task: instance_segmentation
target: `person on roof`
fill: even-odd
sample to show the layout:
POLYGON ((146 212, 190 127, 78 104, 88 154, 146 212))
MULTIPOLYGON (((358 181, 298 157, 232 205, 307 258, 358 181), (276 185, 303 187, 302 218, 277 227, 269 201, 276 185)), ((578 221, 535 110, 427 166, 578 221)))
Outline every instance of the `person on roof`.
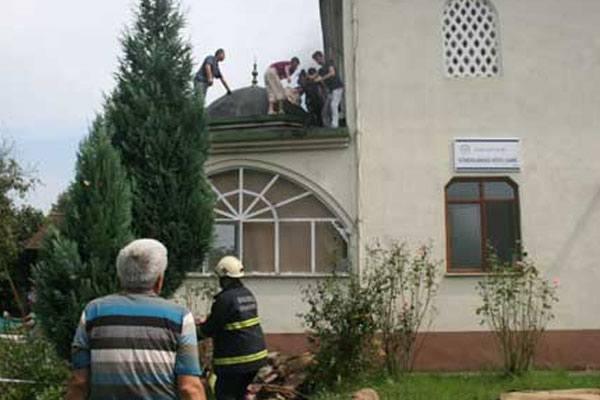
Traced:
POLYGON ((240 278, 244 276, 244 269, 242 263, 236 258, 232 256, 226 256, 220 260, 214 270, 219 278, 221 290, 214 298, 210 314, 205 321, 198 321, 197 329, 199 337, 213 337, 213 360, 214 370, 217 376, 215 387, 216 400, 244 400, 248 386, 253 380, 260 368, 266 365, 268 353, 258 315, 257 301, 251 291, 243 285, 240 278))
POLYGON ((226 90, 228 95, 232 93, 227 83, 222 75, 218 64, 225 59, 225 53, 224 49, 218 49, 214 55, 210 55, 205 58, 200 68, 196 74, 194 80, 194 87, 200 92, 204 98, 209 87, 213 85, 215 79, 219 79, 226 90))
POLYGON ((320 76, 314 80, 317 82, 323 82, 327 90, 327 95, 322 113, 323 123, 325 127, 337 128, 339 125, 339 111, 343 93, 344 91, 344 85, 336 68, 332 62, 327 62, 322 51, 315 51, 312 56, 313 60, 321 67, 318 72, 320 76))
POLYGON ((269 102, 268 115, 276 114, 275 107, 277 104, 277 114, 283 114, 283 103, 286 98, 285 91, 281 83, 281 80, 286 79, 288 83, 291 83, 291 77, 300 64, 300 60, 296 57, 294 57, 289 61, 283 61, 272 63, 264 74, 265 86, 267 91, 269 102))

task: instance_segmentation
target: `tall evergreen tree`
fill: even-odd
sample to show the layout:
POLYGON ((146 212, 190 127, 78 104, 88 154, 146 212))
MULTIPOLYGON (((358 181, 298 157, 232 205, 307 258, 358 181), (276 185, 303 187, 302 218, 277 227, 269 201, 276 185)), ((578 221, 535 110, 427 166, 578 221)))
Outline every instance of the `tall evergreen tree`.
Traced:
POLYGON ((122 154, 124 163, 132 177, 133 191, 133 228, 140 236, 154 238, 163 242, 169 250, 169 267, 166 272, 164 294, 169 296, 179 287, 187 271, 200 267, 211 240, 213 197, 203 171, 208 149, 208 140, 203 119, 203 100, 191 87, 192 67, 191 46, 180 37, 185 20, 172 0, 140 0, 135 23, 122 39, 123 53, 117 75, 117 86, 107 102, 106 117, 114 129, 113 142, 122 154))
POLYGON ((79 254, 84 261, 95 259, 102 264, 110 267, 114 273, 115 256, 122 246, 132 239, 131 230, 131 212, 132 198, 131 187, 119 153, 111 143, 111 136, 103 119, 99 116, 93 125, 91 134, 81 144, 77 159, 75 181, 70 190, 72 206, 67 208, 65 218, 65 235, 78 243, 79 254))
POLYGON ((132 196, 129 181, 119 153, 111 143, 110 135, 102 119, 98 118, 92 128, 90 135, 81 143, 77 158, 75 180, 69 190, 70 199, 62 231, 55 230, 45 239, 43 259, 33 271, 37 294, 36 311, 39 315, 41 324, 48 337, 54 342, 60 354, 65 358, 69 356, 71 342, 79 316, 85 304, 92 299, 115 292, 118 288, 115 266, 116 256, 121 247, 131 240, 131 218, 132 196))

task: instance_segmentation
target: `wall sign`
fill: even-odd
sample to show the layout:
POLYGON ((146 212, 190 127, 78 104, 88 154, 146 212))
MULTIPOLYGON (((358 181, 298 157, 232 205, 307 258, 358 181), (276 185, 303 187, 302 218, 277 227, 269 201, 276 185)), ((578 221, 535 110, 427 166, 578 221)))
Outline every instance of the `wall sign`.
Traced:
POLYGON ((473 172, 482 171, 520 171, 521 165, 521 146, 519 138, 454 138, 454 165, 455 171, 469 171, 473 172))

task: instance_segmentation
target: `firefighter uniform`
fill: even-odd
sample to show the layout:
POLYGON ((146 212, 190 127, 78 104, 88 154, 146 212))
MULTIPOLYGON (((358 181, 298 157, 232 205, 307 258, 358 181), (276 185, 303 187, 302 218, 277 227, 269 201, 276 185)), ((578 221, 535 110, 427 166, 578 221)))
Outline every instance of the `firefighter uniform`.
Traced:
POLYGON ((258 315, 257 303, 253 294, 237 279, 231 279, 215 297, 210 314, 206 321, 198 326, 199 336, 213 337, 213 363, 217 379, 215 390, 217 400, 241 399, 245 393, 247 385, 251 383, 258 370, 266 364, 268 355, 258 315))

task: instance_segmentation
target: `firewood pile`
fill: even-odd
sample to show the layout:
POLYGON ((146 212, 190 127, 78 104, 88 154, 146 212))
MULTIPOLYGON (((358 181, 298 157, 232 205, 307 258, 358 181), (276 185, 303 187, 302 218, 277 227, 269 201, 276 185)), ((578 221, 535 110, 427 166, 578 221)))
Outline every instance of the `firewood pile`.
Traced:
POLYGON ((569 390, 561 390, 538 392, 514 392, 502 394, 499 400, 600 400, 600 389, 573 389, 569 390))
POLYGON ((308 367, 313 363, 313 355, 308 351, 297 356, 289 357, 285 357, 277 352, 270 352, 268 358, 268 365, 262 368, 258 373, 253 384, 248 387, 249 394, 247 400, 303 400, 307 398, 301 393, 306 380, 308 367))

